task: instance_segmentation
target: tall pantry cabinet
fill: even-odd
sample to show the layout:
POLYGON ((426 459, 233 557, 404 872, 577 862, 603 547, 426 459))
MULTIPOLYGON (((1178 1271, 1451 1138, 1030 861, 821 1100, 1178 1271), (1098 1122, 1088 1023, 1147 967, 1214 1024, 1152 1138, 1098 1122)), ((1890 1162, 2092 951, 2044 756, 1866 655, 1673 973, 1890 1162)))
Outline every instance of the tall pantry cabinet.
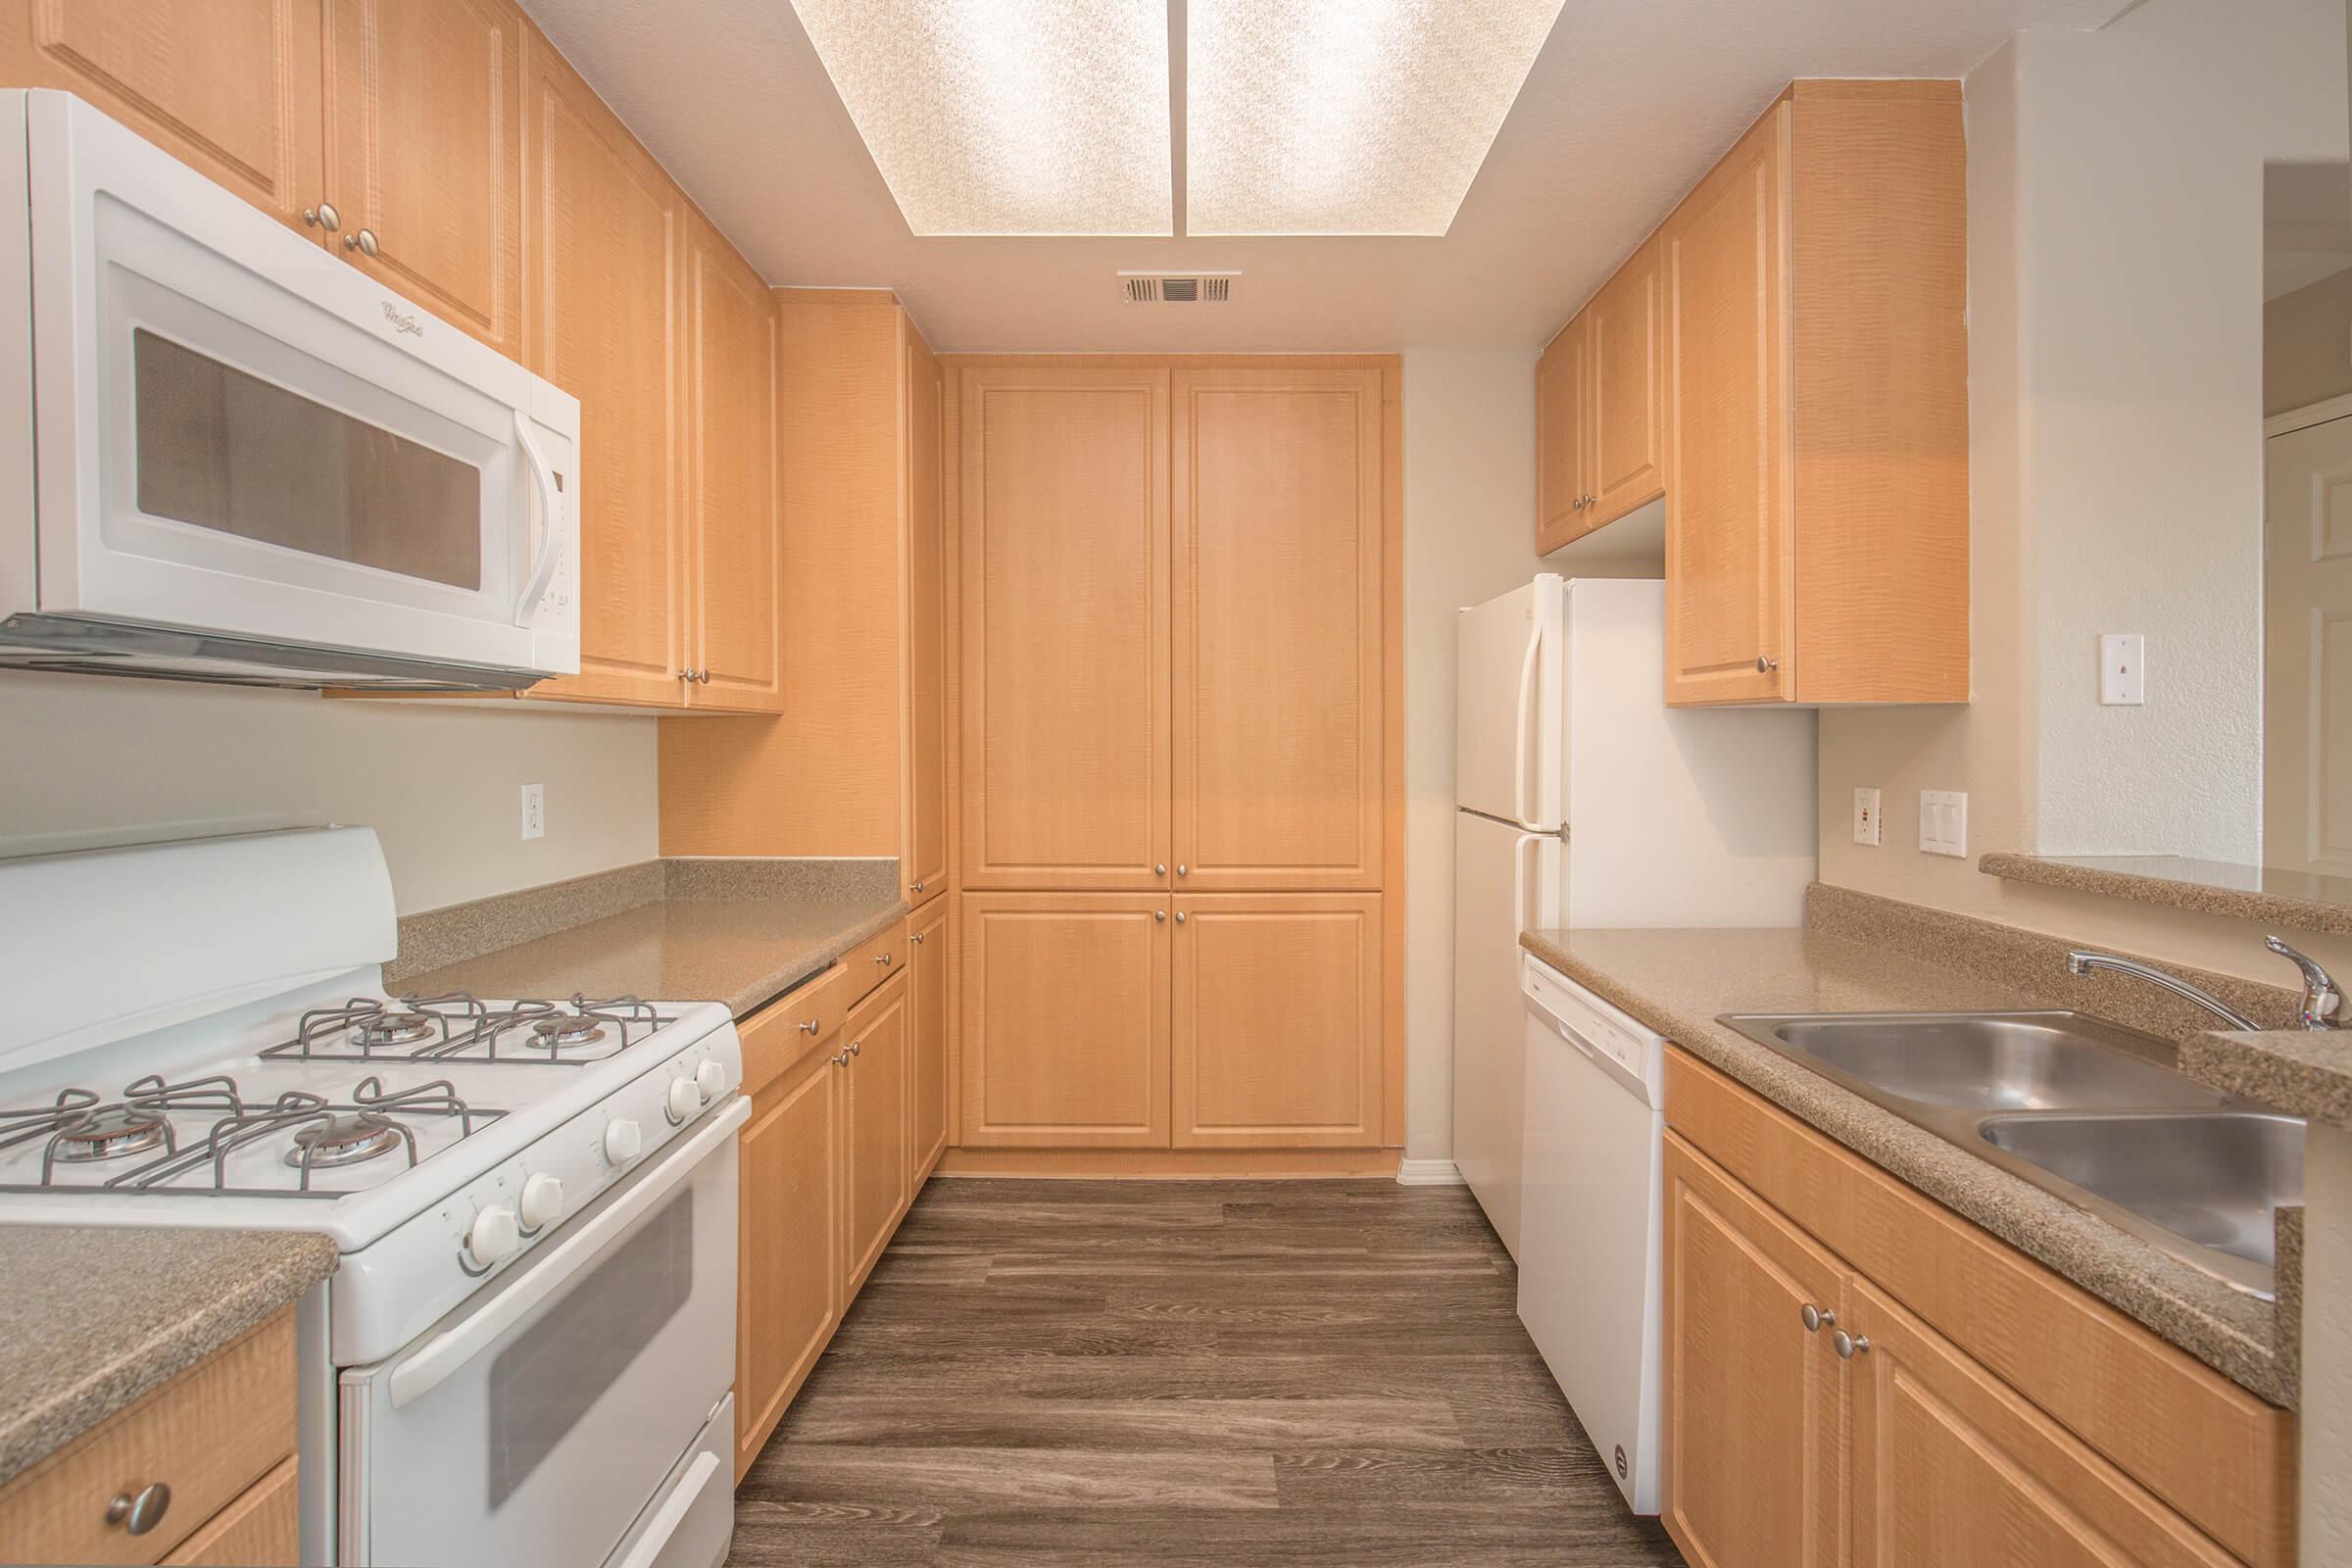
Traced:
POLYGON ((1367 1152, 1400 1141, 1395 1102, 1397 835, 1396 361, 1379 357, 1262 360, 1209 357, 952 358, 954 525, 959 568, 956 781, 962 923, 956 1077, 963 1150, 1367 1152))

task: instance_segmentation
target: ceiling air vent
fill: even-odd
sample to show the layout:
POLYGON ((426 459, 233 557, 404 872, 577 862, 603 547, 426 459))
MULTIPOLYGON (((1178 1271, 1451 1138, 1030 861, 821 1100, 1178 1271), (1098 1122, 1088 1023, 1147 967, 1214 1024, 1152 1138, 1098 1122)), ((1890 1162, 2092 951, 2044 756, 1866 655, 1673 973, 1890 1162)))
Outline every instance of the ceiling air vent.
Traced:
POLYGON ((1174 273, 1122 271, 1118 275, 1123 296, 1129 304, 1216 304, 1229 302, 1232 285, 1239 273, 1174 273))

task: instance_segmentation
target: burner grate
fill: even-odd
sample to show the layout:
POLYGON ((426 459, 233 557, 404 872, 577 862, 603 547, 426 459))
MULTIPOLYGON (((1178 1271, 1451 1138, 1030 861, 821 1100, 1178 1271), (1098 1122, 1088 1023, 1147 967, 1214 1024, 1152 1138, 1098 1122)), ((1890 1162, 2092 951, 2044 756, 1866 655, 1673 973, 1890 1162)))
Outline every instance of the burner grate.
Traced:
POLYGON ((577 993, 566 1004, 523 1000, 497 1009, 466 993, 432 998, 405 997, 391 1003, 366 997, 302 1014, 294 1039, 263 1050, 265 1058, 360 1062, 486 1061, 573 1066, 600 1059, 648 1037, 663 1020, 652 1005, 631 995, 593 1001, 577 993))

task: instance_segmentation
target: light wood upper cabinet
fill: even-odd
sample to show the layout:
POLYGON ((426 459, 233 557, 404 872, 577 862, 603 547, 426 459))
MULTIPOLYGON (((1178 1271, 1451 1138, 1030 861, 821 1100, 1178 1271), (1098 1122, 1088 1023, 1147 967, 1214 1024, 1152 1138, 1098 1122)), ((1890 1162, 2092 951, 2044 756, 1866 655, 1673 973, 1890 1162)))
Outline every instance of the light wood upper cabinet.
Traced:
POLYGON ((691 530, 688 599, 695 639, 688 706, 751 711, 778 711, 782 687, 779 624, 776 307, 765 284, 699 214, 688 226, 685 274, 688 420, 687 513, 691 530))
POLYGON ((679 706, 686 698, 679 671, 687 666, 683 356, 680 330, 687 208, 665 174, 553 47, 533 31, 524 52, 524 151, 525 365, 580 401, 583 448, 579 499, 582 621, 581 672, 535 688, 533 696, 568 695, 587 700, 679 706))
POLYGON ((1591 380, 1588 402, 1591 411, 1586 443, 1586 493, 1592 497, 1584 514, 1583 531, 1602 526, 1658 498, 1664 491, 1666 410, 1666 320, 1660 240, 1653 237, 1605 284, 1584 313, 1591 380))
POLYGON ((962 879, 964 889, 1136 889, 1164 887, 1169 846, 1169 371, 1159 368, 965 367, 959 374, 959 546, 962 564, 960 697, 961 720, 962 879))
POLYGON ((959 1075, 964 1147, 1167 1148, 1169 1144, 1169 967, 1172 925, 1165 896, 1141 894, 966 894, 961 895, 959 1075))
POLYGON ((919 904, 945 892, 949 884, 947 745, 947 572, 942 438, 943 379, 937 360, 909 322, 905 332, 906 413, 904 417, 906 545, 906 660, 907 775, 902 789, 906 812, 902 873, 910 901, 919 904))
POLYGON ((1177 898, 1172 971, 1172 1142, 1179 1148, 1374 1148, 1383 1142, 1381 1082, 1382 1004, 1380 895, 1234 894, 1177 898))
POLYGON ((831 1061, 843 1038, 836 1032, 796 1067, 760 1090, 740 1139, 740 1235, 735 1477, 740 1480, 820 1354, 846 1306, 842 1174, 844 1072, 831 1061))
POLYGON ((325 195, 341 216, 338 254, 512 359, 521 357, 523 329, 521 274, 522 123, 520 85, 525 21, 508 0, 324 0, 325 195))
POLYGON ((1590 376, 1587 318, 1581 314, 1562 328, 1541 357, 1537 368, 1538 554, 1547 554, 1577 537, 1588 528, 1586 453, 1590 376))
POLYGON ((1177 889, 1375 890, 1382 885, 1384 823, 1382 373, 1376 368, 1179 368, 1173 379, 1173 849, 1177 889))
POLYGON ((847 1270, 853 1291, 877 1261, 911 1198, 912 1183, 908 1150, 908 1101, 912 1047, 907 981, 894 978, 852 1010, 840 1036, 851 1058, 845 1067, 847 1270))
POLYGON ((931 1170, 946 1148, 949 1136, 947 1053, 950 948, 950 899, 932 898, 909 921, 907 969, 910 1042, 910 1062, 908 1162, 916 1182, 931 1170))
POLYGON ((1844 1274, 1837 1259, 1748 1196, 1680 1139, 1666 1140, 1663 1289, 1665 1525, 1690 1562, 1714 1568, 1835 1568, 1841 1563, 1846 1513, 1840 1455, 1846 1439, 1842 1365, 1827 1344, 1830 1328, 1807 1330, 1802 1308, 1843 1316, 1844 1274))
POLYGON ((323 231, 301 219, 326 195, 322 170, 320 0, 0 0, 0 84, 61 88, 72 91, 246 200, 302 232, 320 238, 323 231))

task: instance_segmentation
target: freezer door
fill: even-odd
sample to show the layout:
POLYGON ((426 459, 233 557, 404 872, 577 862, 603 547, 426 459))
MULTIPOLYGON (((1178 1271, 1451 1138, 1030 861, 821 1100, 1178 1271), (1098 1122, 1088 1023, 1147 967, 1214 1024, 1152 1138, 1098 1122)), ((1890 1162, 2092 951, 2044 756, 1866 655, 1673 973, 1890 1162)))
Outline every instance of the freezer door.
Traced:
POLYGON ((1555 829, 1562 824, 1562 709, 1565 594, 1561 578, 1544 574, 1524 588, 1460 612, 1457 633, 1457 807, 1535 828, 1555 829))
POLYGON ((1467 812, 1456 812, 1453 1158, 1507 1250, 1518 1250, 1525 1029, 1520 982, 1520 930, 1557 924, 1564 848, 1557 837, 1534 834, 1467 812))

